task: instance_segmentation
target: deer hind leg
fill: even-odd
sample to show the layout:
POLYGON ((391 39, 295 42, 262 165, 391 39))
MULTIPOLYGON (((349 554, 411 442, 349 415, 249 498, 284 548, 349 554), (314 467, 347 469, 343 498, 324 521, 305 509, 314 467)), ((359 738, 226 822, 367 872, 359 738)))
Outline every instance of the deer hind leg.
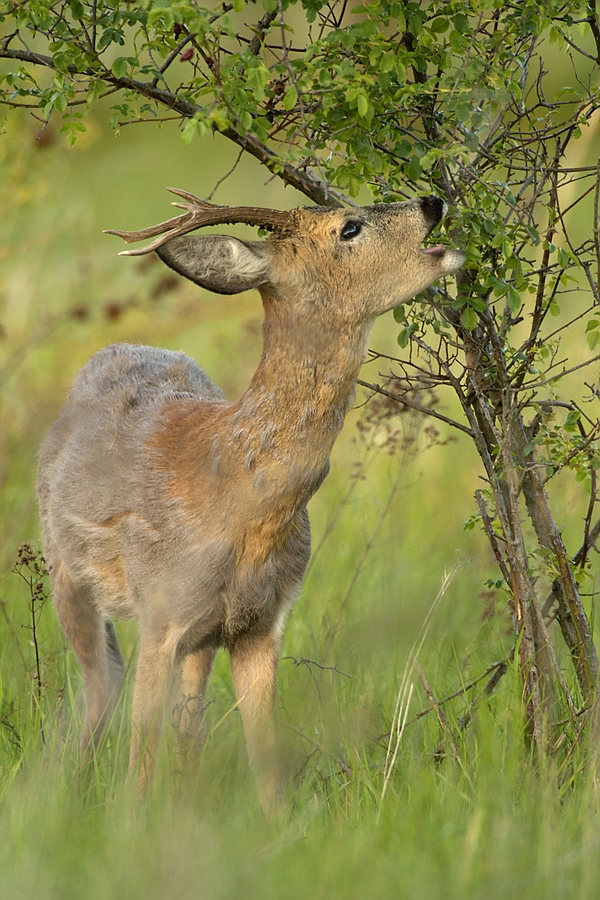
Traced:
POLYGON ((175 657, 176 643, 167 636, 156 636, 142 633, 140 637, 140 648, 138 658, 132 708, 132 735, 129 765, 129 778, 132 778, 139 768, 139 782, 141 793, 145 794, 153 771, 164 715, 164 710, 171 679, 175 657))
POLYGON ((114 627, 101 613, 94 602, 93 593, 89 586, 75 584, 69 576, 63 564, 59 563, 52 571, 53 600, 58 618, 83 672, 86 707, 86 714, 81 736, 81 749, 85 752, 98 743, 104 727, 114 708, 122 684, 125 668, 114 627))
POLYGON ((276 812, 282 798, 283 778, 276 730, 275 705, 280 638, 277 630, 264 635, 246 635, 238 639, 230 649, 232 676, 242 718, 249 758, 257 778, 260 801, 265 813, 270 815, 276 812))
POLYGON ((185 656, 182 662, 179 689, 174 706, 174 721, 180 741, 180 746, 182 750, 193 744, 199 745, 202 741, 202 727, 206 708, 205 697, 206 689, 216 653, 216 647, 208 646, 185 656))

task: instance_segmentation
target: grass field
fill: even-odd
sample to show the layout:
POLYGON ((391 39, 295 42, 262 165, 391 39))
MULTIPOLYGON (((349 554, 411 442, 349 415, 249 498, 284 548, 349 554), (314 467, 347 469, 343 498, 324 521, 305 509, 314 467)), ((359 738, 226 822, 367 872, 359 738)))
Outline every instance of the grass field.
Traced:
MULTIPOLYGON (((48 602, 39 610, 34 643, 28 585, 12 571, 21 542, 40 547, 35 492, 36 452, 76 370, 95 349, 117 339, 149 342, 189 351, 234 398, 246 386, 260 350, 260 304, 257 297, 216 298, 166 278, 163 269, 116 258, 116 239, 101 236, 101 228, 135 228, 166 217, 166 185, 175 184, 205 196, 236 156, 216 142, 184 148, 173 132, 129 131, 116 141, 97 120, 85 145, 69 152, 51 139, 39 148, 29 125, 16 123, 1 148, 0 202, 10 213, 0 224, 0 877, 0 896, 8 898, 145 898, 316 898, 597 898, 600 894, 599 788, 595 771, 578 753, 544 770, 524 750, 519 678, 511 663, 492 694, 475 705, 468 726, 463 717, 487 681, 468 686, 511 651, 511 627, 504 599, 483 585, 495 572, 490 552, 478 530, 465 531, 479 470, 468 446, 457 441, 428 448, 423 424, 402 415, 395 455, 383 449, 381 432, 362 438, 353 413, 334 451, 331 474, 311 504, 315 557, 286 635, 280 677, 279 714, 289 773, 288 811, 275 823, 263 819, 247 764, 226 655, 219 655, 210 687, 210 738, 194 774, 181 772, 167 732, 153 790, 144 805, 126 785, 131 677, 112 727, 92 766, 79 770, 77 737, 82 711, 79 673, 48 602), (398 698, 410 695, 404 732, 389 739, 398 698), (457 693, 435 713, 424 684, 438 700, 457 693), (416 650, 422 677, 411 666, 416 650), (36 679, 36 641, 41 679, 36 679)), ((303 200, 263 179, 253 166, 239 169, 217 194, 215 200, 293 206, 303 200)), ((373 346, 393 348, 395 326, 388 316, 378 325, 373 346)), ((135 660, 136 628, 129 624, 118 629, 127 659, 135 660)), ((567 536, 573 511, 566 493, 562 526, 567 536)))

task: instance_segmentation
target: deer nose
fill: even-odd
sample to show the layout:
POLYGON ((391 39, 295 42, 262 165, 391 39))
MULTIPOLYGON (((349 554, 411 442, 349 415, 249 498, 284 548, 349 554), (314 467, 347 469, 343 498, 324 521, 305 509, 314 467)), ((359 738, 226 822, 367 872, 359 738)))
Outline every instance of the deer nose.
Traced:
POLYGON ((434 195, 420 199, 421 209, 427 223, 432 227, 440 222, 447 210, 447 204, 440 198, 434 195))

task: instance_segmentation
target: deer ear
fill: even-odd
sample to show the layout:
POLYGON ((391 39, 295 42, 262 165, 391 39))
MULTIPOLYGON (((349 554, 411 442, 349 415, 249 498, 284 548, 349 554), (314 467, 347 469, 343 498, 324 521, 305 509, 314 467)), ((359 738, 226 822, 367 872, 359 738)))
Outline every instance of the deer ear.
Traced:
POLYGON ((255 288, 268 281, 268 257, 260 242, 249 244, 229 236, 181 236, 167 242, 155 251, 164 263, 185 277, 207 289, 222 294, 234 294, 255 288))

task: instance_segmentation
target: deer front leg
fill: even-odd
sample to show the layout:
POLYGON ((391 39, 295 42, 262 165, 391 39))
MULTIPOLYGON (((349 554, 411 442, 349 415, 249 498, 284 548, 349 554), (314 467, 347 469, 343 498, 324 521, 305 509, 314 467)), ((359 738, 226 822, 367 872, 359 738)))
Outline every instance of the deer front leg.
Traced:
POLYGON ((142 635, 138 660, 132 708, 132 734, 128 778, 132 778, 139 767, 139 783, 141 792, 144 796, 153 771, 158 743, 161 731, 165 705, 175 657, 175 647, 172 641, 164 637, 159 638, 142 635))
POLYGON ((230 649, 232 675, 243 723, 249 759, 257 777, 259 796, 263 810, 268 815, 275 813, 282 799, 283 787, 283 777, 276 730, 275 705, 280 638, 277 632, 264 635, 246 635, 238 639, 230 649))

